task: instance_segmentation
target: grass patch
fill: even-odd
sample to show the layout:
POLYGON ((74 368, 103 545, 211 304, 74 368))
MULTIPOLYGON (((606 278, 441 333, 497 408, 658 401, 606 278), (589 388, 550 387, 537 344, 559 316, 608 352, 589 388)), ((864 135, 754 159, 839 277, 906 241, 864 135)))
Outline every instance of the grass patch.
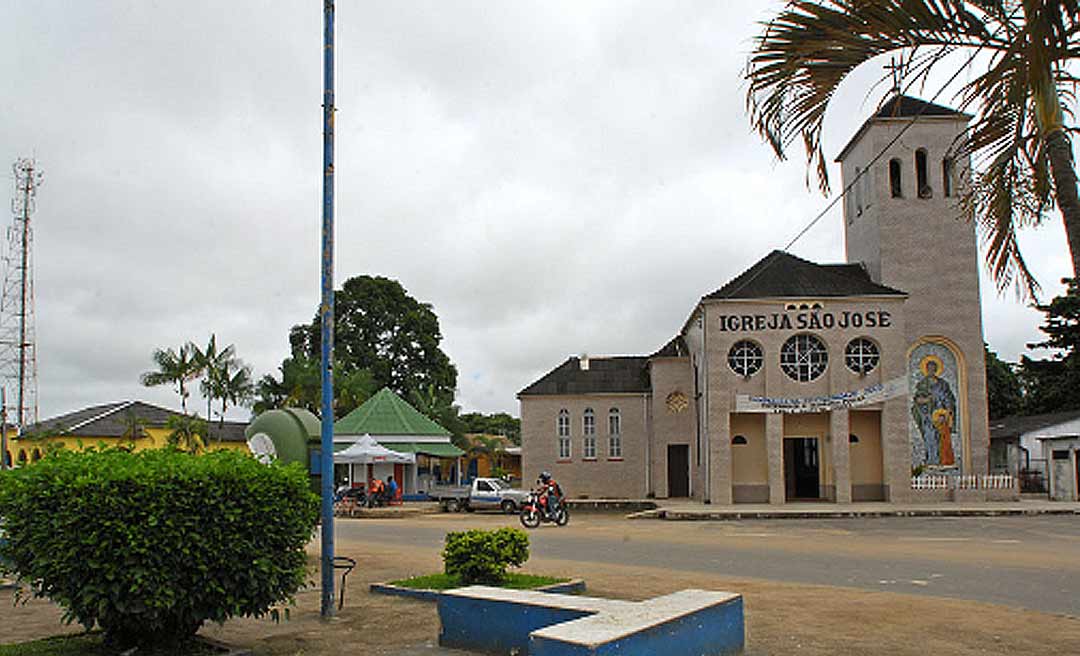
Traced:
MULTIPOLYGON (((117 650, 104 645, 102 634, 95 632, 66 636, 58 636, 22 643, 0 645, 0 656, 116 656, 117 650)), ((175 646, 136 649, 130 656, 214 656, 223 653, 218 649, 199 640, 190 640, 175 646)))
MULTIPOLYGON (((458 576, 440 573, 413 577, 408 579, 392 581, 390 585, 414 589, 444 590, 463 587, 458 576)), ((496 587, 526 590, 567 582, 571 579, 515 573, 507 573, 504 581, 496 587)), ((5 656, 1 651, 0 656, 5 656)))

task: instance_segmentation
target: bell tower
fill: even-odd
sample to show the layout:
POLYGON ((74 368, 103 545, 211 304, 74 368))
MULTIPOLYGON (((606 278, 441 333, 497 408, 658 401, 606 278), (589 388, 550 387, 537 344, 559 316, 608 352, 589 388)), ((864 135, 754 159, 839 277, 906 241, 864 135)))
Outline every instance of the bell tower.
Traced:
POLYGON ((976 227, 962 216, 960 204, 970 169, 970 159, 954 160, 949 149, 972 117, 952 109, 906 96, 896 94, 865 122, 839 155, 844 188, 857 178, 843 205, 846 261, 863 265, 874 281, 908 293, 904 309, 911 411, 912 467, 970 474, 986 474, 989 441, 976 227), (927 389, 938 390, 936 400, 925 401, 927 389))

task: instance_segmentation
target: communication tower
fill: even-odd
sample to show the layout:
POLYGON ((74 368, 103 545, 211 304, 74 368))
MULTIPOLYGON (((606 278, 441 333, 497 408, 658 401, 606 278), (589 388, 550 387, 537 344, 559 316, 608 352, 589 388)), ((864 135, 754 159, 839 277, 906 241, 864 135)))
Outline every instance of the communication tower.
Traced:
POLYGON ((16 404, 6 409, 8 418, 19 430, 38 420, 37 390, 37 371, 34 320, 34 300, 31 216, 34 212, 36 194, 42 182, 42 174, 34 159, 20 158, 13 165, 14 191, 12 202, 13 221, 8 228, 2 252, 3 284, 0 300, 0 382, 8 400, 16 404))

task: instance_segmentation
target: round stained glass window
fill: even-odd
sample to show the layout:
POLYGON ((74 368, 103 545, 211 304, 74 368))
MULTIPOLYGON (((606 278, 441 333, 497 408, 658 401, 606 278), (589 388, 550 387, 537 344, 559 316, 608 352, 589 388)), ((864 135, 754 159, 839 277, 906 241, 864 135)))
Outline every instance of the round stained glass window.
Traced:
POLYGON ((856 338, 849 342, 845 350, 845 365, 853 372, 859 374, 868 374, 877 367, 880 357, 877 345, 868 338, 856 338))
POLYGON ((828 362, 828 353, 825 345, 818 337, 808 334, 800 334, 789 338, 781 347, 780 362, 782 371, 791 378, 799 382, 809 382, 818 378, 825 372, 828 362))
POLYGON ((761 347, 755 342, 748 340, 741 340, 732 346, 728 355, 728 363, 733 372, 744 377, 750 377, 760 370, 763 362, 763 353, 761 347))

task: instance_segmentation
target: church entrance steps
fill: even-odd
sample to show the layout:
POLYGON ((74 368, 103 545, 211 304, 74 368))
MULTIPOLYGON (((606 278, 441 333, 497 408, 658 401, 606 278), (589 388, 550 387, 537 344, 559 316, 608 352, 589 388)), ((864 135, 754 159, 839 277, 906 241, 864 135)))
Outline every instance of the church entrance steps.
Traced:
POLYGON ((661 501, 658 509, 627 515, 633 519, 659 519, 672 521, 719 520, 875 518, 880 517, 943 517, 1049 515, 1080 515, 1080 503, 1040 501, 916 504, 866 503, 842 504, 821 503, 753 504, 722 506, 693 503, 665 504, 661 501))

